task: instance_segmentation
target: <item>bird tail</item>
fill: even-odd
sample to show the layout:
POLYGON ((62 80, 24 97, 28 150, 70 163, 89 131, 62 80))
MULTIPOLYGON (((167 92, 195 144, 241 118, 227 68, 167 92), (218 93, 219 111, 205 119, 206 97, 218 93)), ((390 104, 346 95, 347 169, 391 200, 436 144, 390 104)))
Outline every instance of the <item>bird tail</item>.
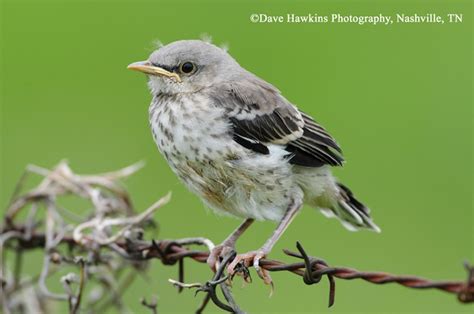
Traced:
POLYGON ((381 232, 380 228, 373 222, 370 216, 370 209, 356 199, 351 190, 341 183, 337 183, 337 192, 335 197, 331 203, 331 205, 324 208, 320 208, 321 212, 327 217, 337 217, 348 230, 355 231, 361 228, 370 229, 376 232, 381 232))

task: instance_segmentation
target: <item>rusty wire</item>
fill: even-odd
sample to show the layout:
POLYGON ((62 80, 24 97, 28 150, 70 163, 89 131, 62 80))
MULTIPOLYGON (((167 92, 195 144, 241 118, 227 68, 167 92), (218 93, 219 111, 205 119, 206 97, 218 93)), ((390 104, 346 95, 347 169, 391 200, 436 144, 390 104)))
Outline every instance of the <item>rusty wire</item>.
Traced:
MULTIPOLYGON (((457 295, 458 300, 462 303, 470 303, 474 302, 474 268, 466 263, 465 267, 468 274, 466 281, 434 281, 427 279, 414 276, 396 275, 384 272, 375 272, 359 271, 355 269, 346 267, 333 267, 328 265, 324 260, 308 256, 301 244, 297 242, 298 254, 289 250, 284 250, 286 255, 300 259, 304 262, 288 263, 280 261, 268 259, 261 259, 260 266, 265 269, 272 272, 283 271, 287 271, 303 277, 304 283, 310 285, 319 283, 323 276, 327 276, 330 283, 329 306, 334 305, 335 295, 335 283, 334 278, 346 280, 361 279, 374 284, 381 284, 396 283, 408 288, 419 289, 435 289, 457 295)), ((209 252, 190 250, 179 245, 172 241, 166 240, 153 243, 156 251, 150 250, 144 258, 158 258, 166 265, 173 265, 184 258, 190 258, 201 263, 205 263, 209 252)), ((178 273, 184 273, 181 269, 178 273)), ((184 282, 183 277, 179 281, 184 282)))
MULTIPOLYGON (((224 256, 216 273, 205 283, 185 284, 184 260, 189 259, 202 263, 206 262, 210 249, 214 246, 210 240, 202 238, 145 241, 140 230, 152 222, 151 214, 159 207, 167 202, 167 197, 155 204, 141 214, 135 215, 127 191, 116 183, 117 179, 128 176, 137 170, 138 166, 127 167, 117 172, 91 176, 81 176, 74 174, 66 163, 60 163, 57 168, 50 171, 36 167, 31 168, 46 177, 36 189, 14 198, 4 217, 4 223, 0 231, 0 253, 9 249, 17 253, 17 264, 21 264, 23 252, 36 248, 45 248, 44 274, 39 275, 38 284, 42 285, 43 295, 49 298, 70 301, 71 314, 80 311, 82 291, 87 281, 85 277, 96 277, 107 289, 111 289, 113 301, 107 301, 96 307, 94 301, 88 301, 89 305, 99 313, 112 303, 120 309, 124 309, 116 297, 119 290, 93 270, 97 264, 107 265, 111 252, 121 264, 114 271, 118 274, 127 266, 140 272, 150 260, 159 259, 163 265, 178 265, 178 280, 171 281, 180 291, 184 288, 192 288, 205 293, 205 298, 196 313, 202 313, 210 301, 223 310, 234 313, 243 313, 235 301, 228 283, 230 279, 225 273, 225 268, 232 260, 236 253, 230 252, 224 256), (91 200, 96 209, 76 225, 69 225, 74 232, 63 223, 58 206, 55 202, 57 195, 71 194, 91 200), (63 263, 79 267, 80 278, 77 292, 68 286, 66 295, 49 292, 43 281, 50 273, 49 267, 50 263, 57 264, 63 263), (47 215, 46 223, 32 219, 41 203, 45 207, 47 215), (18 223, 16 218, 19 212, 32 205, 26 222, 18 223), (87 253, 88 257, 75 262, 71 257, 73 253, 77 256, 87 253), (59 249, 59 244, 68 247, 70 256, 65 256, 59 249), (206 245, 206 251, 192 249, 192 245, 206 245), (223 301, 216 291, 218 286, 222 292, 223 301), (114 226, 119 229, 114 231, 108 226, 114 226)), ((335 303, 336 279, 348 280, 361 279, 374 284, 396 283, 405 287, 416 289, 435 289, 456 295, 460 303, 474 303, 474 267, 465 264, 469 277, 464 281, 434 281, 414 276, 403 276, 380 272, 365 272, 350 268, 329 266, 324 260, 308 255, 301 244, 296 243, 297 252, 283 250, 287 256, 298 259, 298 261, 290 263, 269 259, 262 259, 259 266, 271 272, 285 271, 301 276, 305 284, 310 285, 319 283, 323 277, 327 277, 329 284, 329 307, 335 303)), ((9 310, 5 297, 13 294, 24 285, 17 277, 21 272, 20 267, 11 272, 16 275, 13 280, 5 276, 5 263, 2 262, 0 276, 2 286, 0 290, 0 302, 6 314, 9 310)), ((156 302, 147 302, 144 298, 141 304, 156 313, 156 302)), ((250 271, 242 265, 238 265, 237 272, 247 278, 250 271)), ((126 288, 134 276, 133 271, 122 283, 126 288)), ((65 278, 66 284, 70 280, 73 276, 65 278)))
MULTIPOLYGON (((395 283, 411 289, 435 289, 456 295, 460 303, 474 303, 474 267, 464 264, 468 274, 466 281, 435 281, 414 276, 396 275, 384 272, 375 272, 359 271, 355 269, 346 267, 331 267, 324 260, 307 255, 302 245, 298 241, 296 245, 299 253, 284 249, 286 255, 304 260, 300 262, 286 263, 278 260, 264 259, 260 260, 260 266, 270 272, 287 271, 302 277, 305 284, 310 285, 319 283, 323 276, 327 276, 329 283, 329 306, 333 306, 335 299, 335 278, 346 280, 361 279, 374 284, 382 284, 395 283)), ((117 245, 122 248, 130 255, 126 258, 140 260, 158 259, 165 265, 178 265, 178 282, 185 283, 183 260, 188 258, 204 264, 209 254, 208 251, 192 250, 180 244, 180 240, 167 240, 157 241, 153 240, 148 243, 132 243, 125 241, 117 241, 117 245)), ((23 249, 30 249, 43 246, 46 237, 42 234, 35 234, 27 241, 19 240, 19 246, 23 249)), ((205 284, 200 286, 200 291, 209 291, 209 287, 214 287, 211 295, 215 296, 216 281, 222 279, 220 271, 215 277, 205 284)), ((74 239, 66 237, 62 239, 64 243, 74 244, 74 239)), ((224 309, 229 310, 227 306, 222 306, 222 303, 211 298, 215 304, 224 309)), ((221 269, 228 264, 225 260, 221 265, 221 269)), ((177 286, 182 290, 183 286, 177 286)))

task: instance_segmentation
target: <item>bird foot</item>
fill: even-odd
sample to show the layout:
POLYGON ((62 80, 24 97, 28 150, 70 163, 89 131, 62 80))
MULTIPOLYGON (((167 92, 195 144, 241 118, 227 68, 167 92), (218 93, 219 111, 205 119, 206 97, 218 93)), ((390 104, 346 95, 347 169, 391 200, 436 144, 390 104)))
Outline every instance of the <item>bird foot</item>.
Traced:
POLYGON ((219 266, 220 260, 230 252, 235 250, 235 249, 234 245, 223 242, 219 245, 215 246, 210 252, 206 262, 214 273, 215 273, 219 266))
POLYGON ((229 275, 234 276, 242 267, 247 268, 253 266, 257 273, 259 277, 263 280, 265 284, 274 286, 270 275, 268 271, 262 268, 259 264, 260 260, 266 257, 268 253, 263 250, 257 250, 241 254, 238 254, 231 263, 227 266, 227 271, 229 275))

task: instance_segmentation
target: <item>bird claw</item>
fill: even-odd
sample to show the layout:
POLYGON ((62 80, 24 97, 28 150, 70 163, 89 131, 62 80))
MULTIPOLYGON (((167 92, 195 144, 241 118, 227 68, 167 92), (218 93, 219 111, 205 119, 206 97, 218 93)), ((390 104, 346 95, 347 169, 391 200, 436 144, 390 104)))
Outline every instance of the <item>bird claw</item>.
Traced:
POLYGON ((206 262, 212 270, 214 273, 219 268, 219 264, 224 256, 226 256, 229 252, 234 251, 234 246, 225 244, 226 243, 222 243, 222 244, 215 246, 210 252, 206 262))
POLYGON ((252 280, 249 269, 243 263, 243 261, 240 261, 234 268, 234 273, 232 274, 229 273, 229 279, 232 280, 235 275, 238 275, 242 277, 246 283, 250 283, 253 281, 252 280))
POLYGON ((228 274, 232 277, 236 274, 242 274, 247 282, 250 277, 247 268, 253 266, 257 273, 259 277, 263 280, 265 284, 273 286, 273 282, 269 273, 267 270, 262 268, 259 263, 261 259, 265 258, 267 254, 266 252, 261 250, 252 251, 242 254, 238 254, 230 264, 228 265, 227 270, 228 274))

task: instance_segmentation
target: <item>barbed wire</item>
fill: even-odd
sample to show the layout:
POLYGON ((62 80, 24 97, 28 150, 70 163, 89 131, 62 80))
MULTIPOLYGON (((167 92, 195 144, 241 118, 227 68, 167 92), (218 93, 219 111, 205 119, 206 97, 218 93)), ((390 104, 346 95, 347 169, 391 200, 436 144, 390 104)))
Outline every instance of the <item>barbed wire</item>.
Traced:
MULTIPOLYGON (((90 313, 99 313, 112 305, 123 312, 126 306, 121 300, 121 292, 133 280, 135 272, 144 271, 151 260, 158 259, 165 265, 178 265, 178 279, 169 281, 181 291, 186 288, 206 293, 197 313, 202 313, 210 301, 223 310, 234 313, 244 313, 236 303, 229 284, 232 278, 225 274, 226 266, 234 259, 236 252, 232 251, 223 256, 216 272, 206 283, 185 283, 184 259, 190 259, 204 264, 214 244, 211 240, 204 238, 189 238, 170 240, 144 240, 144 231, 157 225, 152 218, 154 212, 169 201, 169 195, 161 199, 141 214, 135 214, 130 197, 118 180, 134 173, 142 165, 134 165, 115 172, 98 175, 82 176, 73 173, 66 163, 62 162, 52 171, 31 165, 27 170, 45 176, 39 186, 20 196, 22 180, 16 190, 16 194, 6 212, 0 232, 1 281, 0 300, 4 314, 15 312, 18 308, 45 307, 43 295, 48 299, 68 301, 70 313, 76 313, 85 306, 90 313), (42 272, 38 277, 29 280, 21 278, 21 257, 24 252, 36 248, 44 248, 44 258, 42 272), (65 195, 72 195, 90 200, 94 207, 84 216, 77 214, 58 205, 57 198, 65 195), (47 286, 46 280, 55 272, 51 267, 65 265, 77 267, 79 274, 71 273, 61 278, 65 294, 51 292, 47 286), (102 292, 84 296, 84 286, 91 283, 93 277, 101 284, 102 292), (16 257, 13 271, 7 271, 4 254, 7 249, 15 253, 16 257), (127 267, 133 271, 120 282, 116 281, 127 267), (20 211, 29 209, 25 219, 21 223, 17 222, 20 211), (42 205, 46 213, 44 221, 37 217, 37 212, 42 205), (195 245, 204 246, 207 250, 197 250, 190 248, 195 245), (38 286, 37 292, 29 289, 34 283, 38 286), (216 293, 217 286, 222 291, 223 299, 216 293), (111 292, 113 297, 103 300, 105 295, 111 292), (70 217, 73 223, 66 223, 66 216, 70 217), (63 251, 59 246, 66 246, 67 252, 63 251), (26 290, 31 298, 25 298, 26 290)), ((367 272, 345 267, 331 267, 324 260, 308 255, 299 241, 296 246, 298 252, 284 250, 286 255, 299 260, 292 263, 269 259, 262 259, 259 266, 271 272, 286 271, 302 277, 304 283, 308 285, 317 284, 325 277, 329 280, 329 307, 335 303, 336 279, 347 280, 361 279, 374 284, 395 283, 412 289, 435 289, 456 295, 460 303, 474 303, 474 268, 466 263, 467 281, 434 281, 414 276, 395 275, 383 272, 367 272)), ((250 270, 240 263, 235 272, 247 281, 251 281, 250 270)), ((143 299, 140 303, 154 313, 157 313, 157 302, 155 296, 150 303, 143 299)))

